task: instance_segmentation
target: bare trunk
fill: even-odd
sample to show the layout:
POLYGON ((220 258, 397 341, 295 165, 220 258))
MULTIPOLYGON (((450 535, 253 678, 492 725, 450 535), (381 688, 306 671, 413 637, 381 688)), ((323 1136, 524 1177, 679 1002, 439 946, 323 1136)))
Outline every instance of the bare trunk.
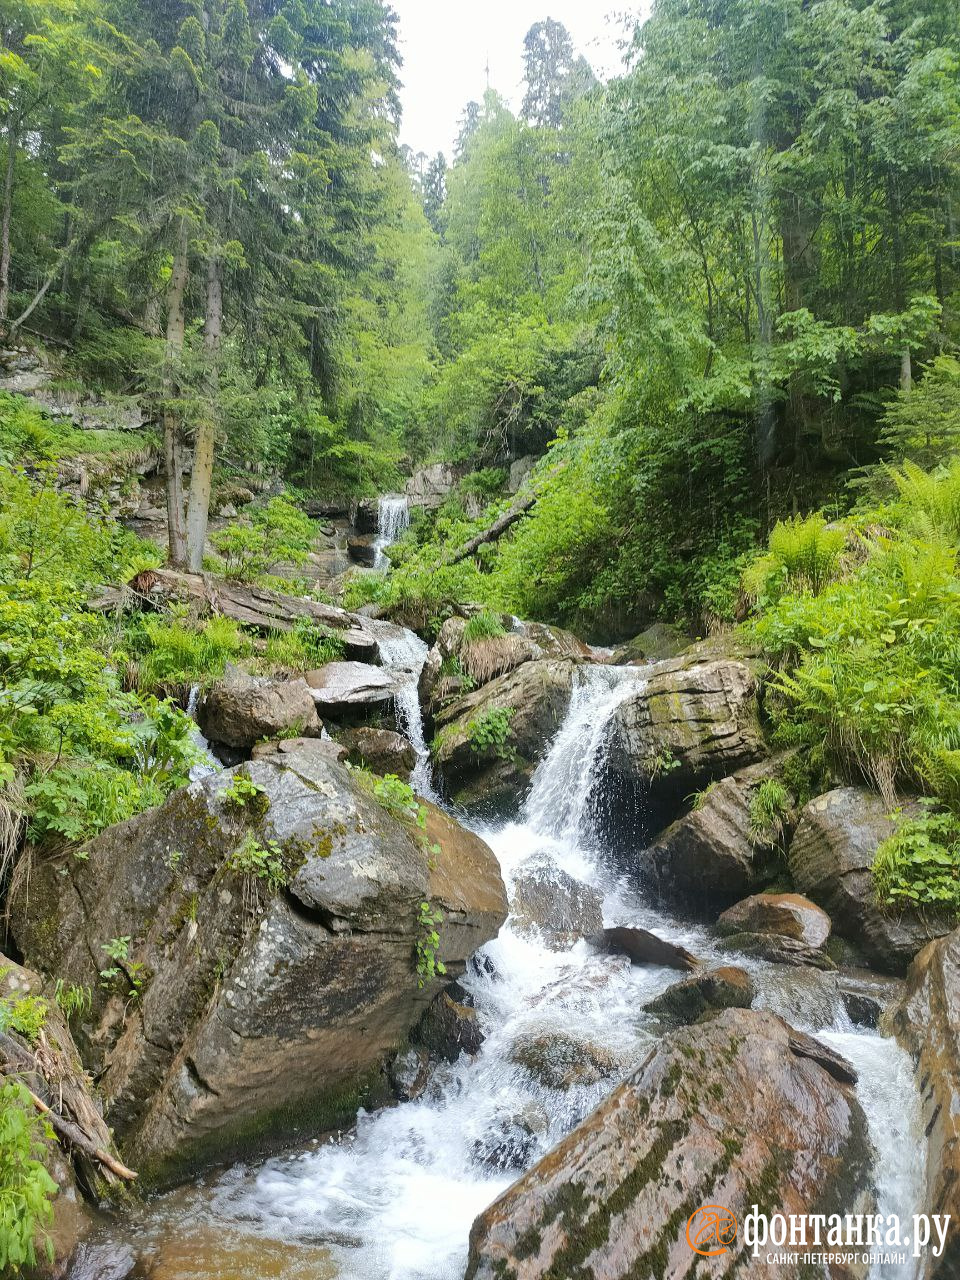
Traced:
POLYGON ((185 296, 189 272, 187 231, 184 223, 180 230, 168 292, 164 384, 163 434, 169 557, 173 567, 182 567, 186 562, 186 536, 184 512, 182 445, 181 424, 173 403, 178 390, 174 371, 182 355, 185 336, 185 296))
POLYGON ((912 361, 910 347, 905 345, 902 351, 901 358, 900 389, 902 393, 909 393, 912 389, 912 361))
POLYGON ((17 144, 17 128, 11 118, 7 131, 7 152, 3 193, 2 222, 0 226, 0 326, 5 328, 9 310, 10 286, 11 242, 12 206, 17 144))
POLYGON ((221 271, 219 261, 212 256, 208 266, 205 326, 205 350, 207 363, 206 384, 206 407, 197 428, 187 516, 187 563, 191 572, 201 573, 206 539, 211 494, 218 412, 219 384, 219 365, 223 312, 221 271))

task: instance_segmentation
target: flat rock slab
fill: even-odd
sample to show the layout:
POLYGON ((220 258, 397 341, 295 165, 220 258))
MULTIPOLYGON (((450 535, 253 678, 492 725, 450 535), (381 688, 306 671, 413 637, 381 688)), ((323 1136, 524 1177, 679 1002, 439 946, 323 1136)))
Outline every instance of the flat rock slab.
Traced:
POLYGON ((386 709, 397 696, 396 680, 385 670, 359 662, 331 662, 319 670, 308 672, 305 678, 320 713, 334 716, 345 709, 386 709))

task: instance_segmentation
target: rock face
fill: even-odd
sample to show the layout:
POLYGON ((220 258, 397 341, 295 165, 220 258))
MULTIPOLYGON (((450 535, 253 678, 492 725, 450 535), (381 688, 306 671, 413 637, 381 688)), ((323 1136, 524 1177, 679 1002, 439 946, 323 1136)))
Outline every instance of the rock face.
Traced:
POLYGON ((329 663, 318 670, 307 673, 305 679, 320 715, 350 724, 371 714, 388 713, 393 709, 397 692, 396 681, 387 671, 361 662, 348 661, 329 663))
POLYGON ((960 1219, 960 1109, 956 1103, 960 1093, 960 930, 926 946, 910 965, 903 999, 893 1009, 890 1021, 898 1040, 914 1057, 916 1078, 921 1095, 927 1143, 925 1211, 931 1214, 951 1214, 951 1225, 944 1254, 938 1260, 927 1255, 925 1276, 954 1277, 960 1269, 960 1234, 955 1226, 960 1219))
POLYGON ((645 785, 655 801, 678 801, 712 782, 761 759, 765 753, 757 715, 756 680, 752 666, 743 660, 684 657, 654 664, 643 687, 619 706, 612 720, 609 763, 612 770, 645 785))
POLYGON ((678 982, 644 1005, 645 1011, 656 1015, 665 1023, 689 1024, 706 1015, 727 1008, 750 1008, 755 996, 753 983, 745 970, 734 966, 723 966, 678 982))
POLYGON ((229 668, 225 678, 201 696, 197 709, 197 721, 208 740, 247 752, 258 742, 295 729, 302 736, 318 736, 322 728, 311 692, 304 680, 275 681, 258 679, 235 667, 229 668))
POLYGON ((665 900, 679 905, 704 919, 764 886, 770 876, 774 850, 752 830, 750 807, 754 792, 774 770, 774 761, 752 766, 709 786, 694 809, 673 823, 655 842, 637 856, 636 869, 647 888, 665 900))
POLYGON ((406 492, 411 506, 420 506, 430 509, 440 507, 457 483, 457 472, 449 463, 435 463, 416 471, 407 483, 406 492))
POLYGON ((377 555, 373 539, 365 537, 352 537, 348 539, 347 547, 350 560, 365 567, 375 567, 377 555))
POLYGON ((578 1086, 589 1086, 622 1073, 624 1063, 602 1046, 561 1034, 552 1033, 542 1035, 530 1034, 519 1038, 510 1049, 510 1060, 530 1073, 542 1085, 562 1093, 578 1086))
POLYGON ((46 860, 34 867, 28 901, 17 915, 17 943, 38 968, 93 990, 92 1032, 82 1046, 87 1066, 97 1073, 109 1120, 129 1157, 160 1177, 199 1166, 269 1135, 326 1129, 349 1120, 362 1100, 376 1099, 385 1086, 381 1068, 417 1022, 438 984, 419 989, 415 962, 420 902, 428 900, 443 912, 438 953, 454 977, 477 947, 495 935, 507 912, 497 861, 483 841, 431 807, 423 834, 385 810, 359 778, 331 759, 322 741, 244 765, 241 784, 234 769, 173 794, 163 806, 104 832, 88 846, 88 857, 63 869, 46 860))
POLYGON ((843 787, 818 797, 805 806, 788 852, 790 870, 797 889, 823 907, 832 918, 834 931, 854 944, 872 965, 884 972, 903 974, 913 957, 930 939, 947 933, 950 926, 906 911, 887 912, 878 903, 871 869, 878 845, 896 829, 887 804, 876 794, 863 788, 843 787))
POLYGON ((408 782, 417 761, 416 751, 408 739, 395 731, 368 727, 360 727, 341 731, 338 735, 338 741, 346 750, 351 763, 365 766, 382 775, 393 774, 408 782))
POLYGON ((559 868, 550 858, 535 856, 522 863, 513 876, 511 903, 515 921, 521 928, 533 926, 540 931, 548 946, 559 950, 571 945, 578 939, 602 930, 602 896, 596 889, 577 880, 559 868))
POLYGON ((617 665, 627 665, 635 663, 656 662, 679 657, 691 643, 691 639, 669 623, 657 622, 652 624, 631 640, 614 651, 612 662, 617 665))
POLYGON ((823 951, 831 932, 830 917, 812 902, 798 894, 754 894, 725 911, 717 922, 717 930, 727 938, 730 948, 778 962, 799 964, 808 963, 820 967, 834 967, 823 951))
POLYGON ((462 1052, 471 1055, 476 1054, 482 1046, 483 1040, 475 1009, 452 998, 445 990, 437 996, 424 1015, 414 1034, 415 1041, 433 1055, 451 1063, 456 1062, 462 1052))
POLYGON ((435 716, 435 759, 456 801, 467 806, 512 802, 525 787, 567 712, 572 692, 575 664, 568 660, 547 659, 528 662, 451 703, 435 716), (485 730, 501 726, 506 730, 501 742, 485 730))
MULTIPOLYGON (((705 1273, 684 1235, 688 1218, 701 1204, 719 1203, 742 1219, 762 1191, 763 1201, 784 1213, 866 1212, 870 1203, 870 1148, 865 1117, 849 1083, 854 1075, 844 1060, 808 1036, 796 1033, 772 1013, 730 1008, 708 1022, 667 1035, 640 1066, 586 1120, 477 1218, 472 1229, 466 1280, 531 1280, 588 1275, 594 1280, 622 1280, 636 1276, 671 1280, 705 1273)), ((710 1275, 794 1277, 797 1269, 752 1260, 741 1233, 710 1275)))

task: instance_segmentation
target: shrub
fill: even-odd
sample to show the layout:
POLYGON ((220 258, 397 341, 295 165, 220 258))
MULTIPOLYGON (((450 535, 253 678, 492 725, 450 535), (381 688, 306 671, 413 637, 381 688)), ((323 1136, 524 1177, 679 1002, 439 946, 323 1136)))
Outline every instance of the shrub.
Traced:
POLYGON ((805 518, 799 517, 778 523, 770 534, 768 554, 755 562, 744 574, 744 587, 748 595, 762 603, 768 600, 775 600, 785 593, 811 592, 816 595, 830 582, 837 572, 847 535, 844 527, 827 524, 822 514, 815 514, 805 518))
MULTIPOLYGON (((44 1143, 53 1139, 52 1131, 40 1119, 23 1084, 9 1079, 0 1089, 0 1274, 19 1275, 25 1268, 37 1265, 37 1238, 53 1220, 51 1200, 59 1189, 43 1165, 44 1143)), ((53 1261, 53 1245, 46 1238, 45 1253, 53 1261)))
POLYGON ((285 498, 276 497, 264 506, 252 508, 249 513, 211 536, 211 543, 224 559, 224 573, 229 578, 249 583, 267 574, 271 567, 281 563, 299 565, 304 564, 316 538, 316 526, 312 520, 285 498))
POLYGON ((467 732, 471 750, 478 755, 491 754, 506 761, 514 756, 513 750, 507 745, 512 734, 511 721, 514 713, 512 709, 496 707, 487 710, 469 722, 467 732))
POLYGON ((151 691, 215 679, 223 674, 227 662, 249 654, 252 645, 236 622, 217 615, 204 621, 190 621, 174 613, 169 617, 158 615, 139 615, 135 624, 126 634, 136 659, 136 683, 140 690, 151 691))
POLYGON ((776 779, 765 779, 751 795, 749 817, 751 834, 756 841, 773 845, 779 840, 783 832, 784 820, 791 807, 790 793, 784 785, 776 779))
POLYGON ((949 911, 954 914, 960 912, 960 817, 927 804, 921 816, 901 819, 897 831, 878 846, 873 867, 876 888, 881 903, 891 906, 911 905, 949 911))
POLYGON ((273 633, 267 640, 259 666, 270 673, 279 669, 300 672, 317 669, 328 663, 342 659, 345 651, 344 641, 337 633, 305 618, 298 619, 291 631, 273 633))

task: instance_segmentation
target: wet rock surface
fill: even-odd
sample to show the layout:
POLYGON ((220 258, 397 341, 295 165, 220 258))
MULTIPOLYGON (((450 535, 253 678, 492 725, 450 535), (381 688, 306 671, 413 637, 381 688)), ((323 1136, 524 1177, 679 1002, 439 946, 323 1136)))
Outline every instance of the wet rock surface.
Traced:
POLYGON ((908 972, 903 997, 890 1012, 890 1024, 897 1037, 914 1058, 917 1084, 921 1095, 927 1142, 925 1212, 952 1215, 947 1245, 941 1259, 926 1258, 924 1276, 952 1277, 960 1273, 960 1166, 960 950, 960 929, 926 946, 914 960, 908 972))
POLYGON ((435 716, 435 760, 456 801, 468 807, 489 806, 515 800, 527 787, 532 774, 563 719, 571 699, 575 664, 568 660, 547 659, 528 662, 457 699, 435 716))
POLYGON ((723 912, 717 922, 717 931, 724 937, 727 948, 781 963, 808 964, 823 968, 831 968, 835 966, 824 950, 831 933, 830 917, 812 902, 798 894, 754 894, 723 912))
MULTIPOLYGON (((474 1221, 466 1280, 532 1280, 589 1273, 591 1280, 617 1280, 647 1275, 672 1279, 703 1272, 684 1235, 688 1217, 703 1203, 720 1203, 741 1220, 760 1192, 783 1213, 868 1211, 871 1201, 870 1147, 864 1114, 849 1083, 852 1072, 835 1053, 766 1012, 729 1008, 710 1021, 670 1033, 588 1118, 474 1221)), ((715 1275, 795 1276, 794 1267, 753 1260, 740 1234, 728 1253, 715 1259, 715 1275)))
POLYGON ((602 929, 603 907, 602 896, 596 889, 577 880, 561 869, 547 856, 536 855, 523 863, 514 874, 512 881, 511 908, 517 924, 522 929, 534 927, 540 931, 547 945, 554 949, 562 949, 571 945, 578 939, 598 932, 602 929))
POLYGON ((389 730, 364 726, 340 731, 336 739, 345 750, 351 763, 364 766, 381 775, 392 774, 408 782, 417 762, 416 752, 409 740, 402 734, 389 730))
POLYGON ((646 888, 660 899, 681 905, 692 913, 705 919, 765 885, 775 861, 773 848, 754 831, 751 816, 751 801, 758 787, 774 773, 777 764, 773 761, 752 766, 713 783, 702 793, 693 809, 676 821, 635 858, 635 869, 646 888))
POLYGON ((331 1128, 386 1088, 381 1066, 415 1025, 436 989, 419 989, 415 955, 419 904, 426 899, 443 911, 439 951, 454 977, 481 942, 495 935, 507 911, 497 862, 483 841, 431 807, 423 837, 383 808, 355 776, 330 759, 325 742, 309 743, 244 765, 240 802, 230 796, 237 770, 214 776, 172 795, 162 807, 107 830, 88 845, 88 859, 65 866, 43 860, 34 867, 30 896, 17 920, 17 942, 37 968, 92 989, 91 1029, 81 1046, 88 1067, 97 1072, 108 1119, 129 1156, 159 1174, 189 1170, 273 1134, 331 1128), (105 943, 127 938, 112 981, 102 981, 105 943), (266 856, 277 876, 270 884, 257 871, 266 856))
POLYGON ((930 939, 948 933, 950 924, 906 910, 883 909, 878 902, 872 867, 878 845, 896 830, 888 804, 878 795, 863 788, 842 787, 813 799, 803 810, 787 856, 796 888, 824 908, 831 915, 834 931, 854 944, 871 965, 883 972, 902 974, 916 954, 930 939))
POLYGON ((696 970, 700 965, 698 958, 684 948, 642 928, 618 926, 604 929, 589 938, 590 943, 598 950, 608 954, 627 956, 633 964, 662 966, 682 970, 696 970))
POLYGON ((721 966, 675 984, 643 1006, 645 1011, 659 1017, 664 1023, 677 1025, 691 1023, 706 1015, 718 1012, 725 1008, 750 1008, 756 993, 753 983, 746 971, 736 966, 721 966))
POLYGON ((655 802, 678 801, 714 781, 760 760, 766 753, 758 721, 756 677, 751 663, 742 660, 682 657, 652 664, 643 687, 619 705, 611 724, 610 768, 644 785, 655 802))
POLYGON ((531 1034, 518 1039, 510 1050, 510 1060, 530 1073, 542 1085, 563 1093, 576 1086, 593 1085, 604 1079, 612 1079, 623 1071, 625 1064, 614 1054, 600 1044, 578 1039, 572 1035, 553 1034, 531 1034))
POLYGON ((396 679, 384 669, 361 662, 347 661, 330 663, 315 671, 308 672, 305 678, 319 714, 348 724, 369 714, 384 714, 393 710, 398 690, 396 679))

